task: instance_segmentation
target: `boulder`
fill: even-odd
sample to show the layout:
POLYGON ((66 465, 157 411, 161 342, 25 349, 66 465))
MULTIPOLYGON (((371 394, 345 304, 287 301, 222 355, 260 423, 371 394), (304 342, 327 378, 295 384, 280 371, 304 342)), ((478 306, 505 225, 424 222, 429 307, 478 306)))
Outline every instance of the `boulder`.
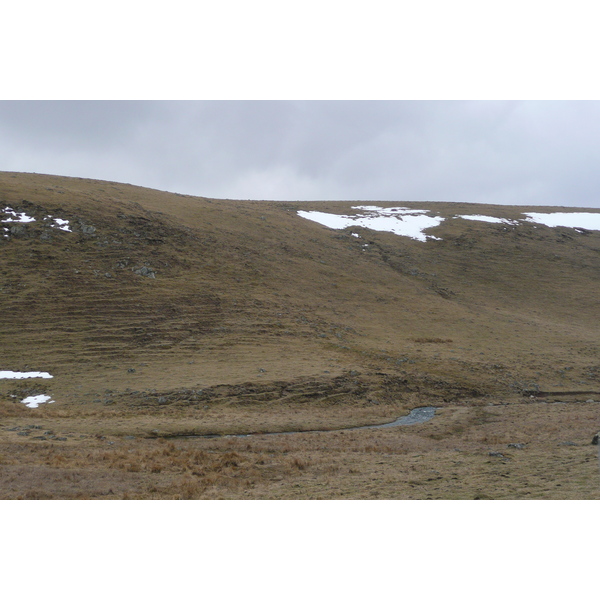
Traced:
POLYGON ((21 225, 17 225, 10 227, 10 233, 15 237, 19 237, 17 238, 23 237, 23 238, 28 236, 28 230, 25 226, 21 225))
POLYGON ((86 235, 92 235, 96 232, 96 228, 94 226, 88 225, 83 224, 85 223, 80 222, 80 224, 81 232, 86 235))
POLYGON ((151 278, 155 278, 155 271, 147 266, 142 266, 144 267, 136 268, 132 269, 134 273, 138 274, 139 275, 151 278))

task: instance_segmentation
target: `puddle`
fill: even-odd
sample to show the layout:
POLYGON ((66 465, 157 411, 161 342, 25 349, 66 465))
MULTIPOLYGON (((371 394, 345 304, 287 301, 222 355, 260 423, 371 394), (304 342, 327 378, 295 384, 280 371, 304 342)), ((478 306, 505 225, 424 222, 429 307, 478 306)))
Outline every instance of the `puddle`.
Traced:
POLYGON ((21 401, 21 402, 25 404, 30 408, 37 408, 40 404, 45 403, 50 400, 49 404, 55 402, 51 400, 51 396, 45 395, 38 395, 36 396, 30 396, 21 401))
POLYGON ((0 379, 14 379, 37 378, 52 378, 53 376, 46 372, 24 372, 4 371, 0 371, 0 379))

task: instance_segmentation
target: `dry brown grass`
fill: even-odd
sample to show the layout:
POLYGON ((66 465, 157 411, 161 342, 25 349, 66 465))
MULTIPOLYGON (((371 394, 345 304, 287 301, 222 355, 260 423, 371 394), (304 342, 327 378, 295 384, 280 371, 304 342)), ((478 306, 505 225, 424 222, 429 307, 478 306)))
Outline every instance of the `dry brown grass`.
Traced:
MULTIPOLYGON (((53 232, 48 241, 37 223, 23 235, 0 241, 0 331, 3 369, 51 371, 52 380, 0 381, 0 490, 4 497, 101 498, 432 497, 596 497, 595 468, 585 440, 598 430, 597 404, 585 404, 586 396, 565 396, 568 405, 542 404, 537 391, 599 391, 600 351, 597 314, 599 234, 529 225, 514 227, 449 218, 435 233, 444 241, 426 244, 391 234, 362 231, 370 246, 366 252, 347 232, 333 231, 296 216, 297 209, 349 212, 352 203, 235 202, 186 197, 112 183, 50 176, 0 173, 0 202, 39 217, 49 213, 79 224, 76 233, 53 232), (434 422, 408 429, 220 439, 143 439, 164 436, 320 430, 386 422, 424 404, 444 407, 434 422), (56 402, 31 410, 19 403, 22 396, 49 393, 56 402), (155 280, 135 274, 131 269, 145 264, 156 270, 155 280), (515 440, 527 444, 527 450, 507 450, 515 440), (487 455, 491 451, 511 454, 506 460, 487 455), (574 441, 578 446, 556 446, 555 441, 574 441), (19 437, 30 424, 41 428, 19 437), (81 224, 96 228, 93 234, 84 233, 81 224)), ((434 203, 425 206, 443 217, 478 212, 515 219, 527 208, 434 203)))
POLYGON ((16 437, 16 432, 0 432, 0 486, 3 498, 209 499, 264 498, 299 499, 303 498, 488 499, 600 499, 600 474, 597 447, 592 445, 590 431, 597 430, 599 404, 575 402, 545 404, 541 402, 478 407, 448 405, 429 423, 396 429, 329 432, 241 437, 167 439, 72 437, 66 442, 50 442, 16 437))

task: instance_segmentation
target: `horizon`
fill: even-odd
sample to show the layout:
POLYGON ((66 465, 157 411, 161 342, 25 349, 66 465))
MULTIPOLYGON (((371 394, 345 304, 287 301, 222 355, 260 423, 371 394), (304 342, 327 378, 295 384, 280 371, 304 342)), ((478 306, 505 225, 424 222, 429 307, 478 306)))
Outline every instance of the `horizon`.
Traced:
POLYGON ((600 177, 595 166, 600 147, 597 127, 600 103, 595 101, 412 101, 347 100, 181 101, 104 101, 4 100, 0 102, 0 167, 3 171, 85 178, 134 185, 168 192, 221 199, 286 201, 361 202, 444 202, 522 206, 556 206, 600 209, 600 177))
POLYGON ((228 202, 274 202, 311 203, 343 204, 361 202, 365 202, 381 204, 407 205, 416 204, 449 204, 514 208, 549 208, 564 209, 567 213, 573 211, 600 211, 600 206, 577 206, 553 204, 496 204, 471 201, 449 200, 442 201, 436 200, 407 200, 403 201, 391 200, 381 200, 370 198, 365 198, 357 200, 341 199, 327 200, 323 199, 309 200, 269 199, 223 197, 217 197, 200 194, 189 194, 166 189, 155 188, 131 182, 106 179, 98 179, 75 175, 65 175, 54 173, 27 171, 9 171, 0 169, 0 173, 19 175, 29 175, 83 180, 111 184, 130 186, 178 196, 228 202))

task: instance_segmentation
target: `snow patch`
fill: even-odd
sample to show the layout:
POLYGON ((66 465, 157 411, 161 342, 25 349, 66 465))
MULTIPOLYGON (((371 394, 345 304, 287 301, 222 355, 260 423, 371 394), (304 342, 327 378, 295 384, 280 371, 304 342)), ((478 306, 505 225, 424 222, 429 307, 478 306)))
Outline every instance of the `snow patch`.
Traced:
POLYGON ((487 222, 493 223, 512 224, 516 224, 519 222, 508 219, 505 219, 494 217, 482 215, 458 215, 454 218, 460 218, 470 220, 482 221, 487 222))
POLYGON ((522 213, 528 216, 527 221, 545 225, 551 227, 555 227, 559 226, 592 230, 600 230, 600 213, 592 213, 582 212, 570 213, 566 212, 548 213, 542 213, 528 212, 530 213, 522 213))
POLYGON ((54 218, 55 225, 52 227, 56 227, 64 231, 72 232, 70 231, 72 231, 69 227, 69 222, 70 221, 57 218, 54 218))
POLYGON ((49 215, 44 217, 44 221, 51 219, 55 223, 47 223, 51 227, 60 229, 68 232, 72 232, 69 225, 69 221, 64 219, 55 218, 49 215))
MULTIPOLYGON (((51 399, 51 396, 45 395, 39 395, 35 396, 30 396, 20 401, 30 408, 37 408, 41 404, 46 402, 51 399)), ((52 403, 55 401, 51 401, 48 403, 52 403)))
POLYGON ((24 372, 4 371, 0 371, 0 379, 14 379, 37 378, 52 378, 53 376, 46 372, 24 372))
MULTIPOLYGON (((36 222, 35 218, 28 215, 24 212, 17 212, 13 209, 9 207, 0 210, 0 223, 25 223, 36 222)), ((71 232, 69 221, 64 219, 53 218, 50 214, 42 219, 51 227, 60 229, 64 231, 71 232), (49 223, 48 220, 54 221, 49 223)), ((4 237, 8 237, 9 228, 3 226, 4 232, 5 230, 4 237)))
POLYGON ((582 212, 570 213, 566 212, 546 213, 540 213, 530 212, 525 214, 526 218, 517 220, 505 219, 482 215, 457 215, 456 218, 506 224, 512 225, 516 225, 527 222, 540 224, 552 227, 558 226, 583 229, 600 230, 600 213, 588 213, 582 212))
POLYGON ((397 235, 406 236, 416 240, 425 242, 429 239, 441 239, 422 233, 426 229, 437 226, 444 221, 444 217, 432 217, 427 215, 428 210, 417 210, 401 207, 386 208, 375 206, 352 206, 354 210, 359 210, 367 214, 347 215, 339 215, 314 211, 297 211, 299 216, 316 222, 333 229, 344 229, 351 226, 358 226, 377 231, 390 232, 397 235))
POLYGON ((23 223, 34 222, 36 219, 28 215, 24 212, 18 213, 12 209, 7 207, 0 211, 0 222, 9 223, 14 222, 23 223), (3 214, 8 216, 2 218, 1 213, 5 213, 3 214))

